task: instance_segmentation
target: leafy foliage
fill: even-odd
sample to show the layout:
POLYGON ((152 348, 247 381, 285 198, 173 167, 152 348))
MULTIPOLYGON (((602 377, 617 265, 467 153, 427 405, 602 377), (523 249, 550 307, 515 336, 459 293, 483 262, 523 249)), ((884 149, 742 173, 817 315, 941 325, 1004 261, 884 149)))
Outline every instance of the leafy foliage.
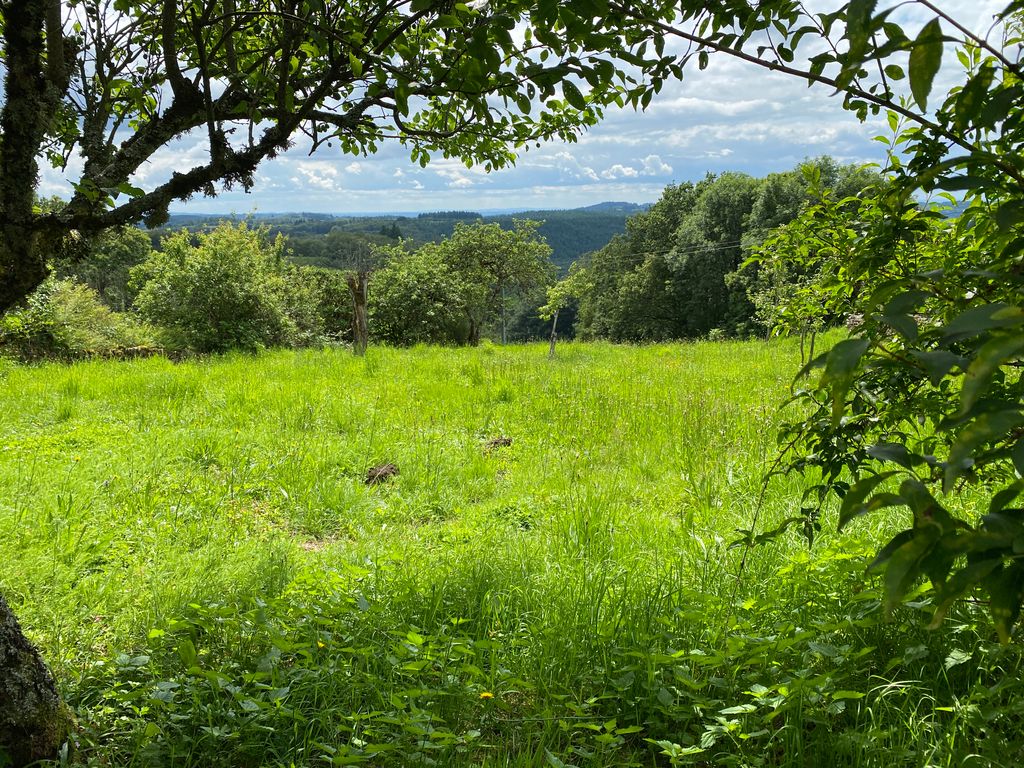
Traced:
POLYGON ((155 344, 155 330, 141 324, 131 315, 112 311, 91 287, 69 280, 59 280, 51 278, 29 297, 23 308, 5 314, 0 320, 0 352, 26 362, 47 358, 70 360, 92 356, 115 356, 129 350, 134 352, 153 351, 155 344))
POLYGON ((69 3, 67 26, 46 0, 30 0, 4 7, 2 51, 6 76, 2 119, 5 143, 0 159, 0 206, 4 211, 0 265, 12 278, 0 287, 0 310, 22 299, 48 272, 38 248, 62 248, 73 230, 91 232, 144 219, 155 225, 165 220, 170 202, 198 193, 215 194, 218 184, 251 186, 256 167, 301 136, 312 149, 336 145, 347 154, 371 154, 385 141, 399 141, 423 166, 436 154, 492 169, 514 162, 516 151, 531 142, 557 137, 572 142, 582 128, 597 121, 606 105, 648 104, 649 88, 682 71, 661 49, 649 51, 643 28, 627 12, 607 5, 582 14, 553 2, 531 3, 512 0, 473 4, 403 0, 266 2, 256 11, 221 0, 127 0, 69 3), (70 203, 59 212, 45 214, 32 209, 40 155, 61 168, 76 150, 85 160, 70 203), (193 168, 172 173, 147 190, 133 185, 134 173, 181 136, 206 137, 209 156, 193 168))
POLYGON ((457 344, 468 341, 469 331, 464 302, 466 291, 463 278, 447 261, 436 245, 428 244, 414 251, 408 251, 402 247, 385 248, 380 251, 389 258, 384 267, 375 273, 370 288, 370 323, 372 336, 388 344, 403 345, 422 343, 457 344))
POLYGON ((539 223, 527 220, 516 220, 512 229, 505 230, 497 223, 474 223, 456 222, 452 236, 437 243, 429 243, 412 252, 404 245, 382 249, 389 259, 388 265, 375 276, 371 290, 371 311, 378 328, 372 330, 390 343, 407 344, 433 341, 439 343, 478 343, 484 331, 493 329, 500 338, 506 336, 508 316, 516 301, 532 294, 545 285, 554 271, 549 259, 551 250, 537 233, 539 223))
POLYGON ((744 255, 774 229, 794 219, 813 198, 812 184, 856 192, 876 180, 874 175, 851 166, 843 168, 826 156, 800 165, 796 170, 759 179, 733 173, 668 187, 651 209, 628 220, 626 235, 585 259, 590 285, 581 297, 580 329, 586 336, 635 341, 695 338, 715 333, 747 334, 759 328, 758 307, 771 303, 770 299, 751 304, 751 296, 770 292, 769 285, 774 282, 783 290, 799 277, 768 270, 741 269, 744 255))
POLYGON ((150 238, 142 231, 133 227, 124 227, 105 232, 89 244, 87 251, 72 262, 57 262, 55 273, 60 277, 73 279, 90 287, 97 293, 102 301, 113 309, 123 312, 130 308, 134 299, 135 292, 130 284, 130 270, 148 259, 152 251, 150 238))
MULTIPOLYGON (((933 116, 902 124, 894 113, 890 160, 891 188, 876 201, 865 201, 848 210, 828 200, 810 211, 798 231, 804 235, 798 254, 827 254, 830 275, 812 292, 825 306, 857 313, 864 321, 854 336, 809 363, 809 384, 796 395, 811 411, 787 429, 783 438, 797 449, 789 468, 821 479, 809 490, 810 516, 831 493, 841 499, 840 527, 863 515, 901 507, 909 509, 911 526, 897 533, 878 554, 873 567, 884 571, 885 605, 893 609, 922 577, 934 586, 933 624, 940 623, 955 601, 979 588, 986 595, 998 635, 1007 641, 1019 619, 1024 589, 1024 571, 1018 559, 1024 515, 1016 500, 1024 489, 1021 438, 1024 427, 1024 384, 1019 373, 1024 344, 1021 257, 1024 247, 1020 193, 1024 174, 1016 162, 1023 150, 1021 67, 1003 52, 1022 41, 1014 3, 1004 12, 1007 38, 999 48, 968 32, 961 41, 959 83, 942 99, 933 116), (917 191, 961 191, 968 204, 957 219, 946 219, 936 210, 923 209, 913 197, 917 191), (821 249, 820 232, 840 235, 841 243, 821 249)), ((909 50, 910 84, 919 107, 926 105, 947 36, 955 31, 933 18, 913 41, 881 14, 866 13, 856 26, 847 18, 852 49, 843 65, 852 68, 884 60, 891 50, 909 50)))
POLYGON ((215 352, 233 349, 257 349, 271 346, 300 344, 316 334, 322 321, 316 314, 317 298, 310 284, 300 279, 298 269, 286 261, 282 239, 269 242, 264 232, 241 225, 223 224, 212 232, 194 237, 185 230, 165 240, 162 249, 133 271, 133 279, 139 289, 135 304, 141 316, 164 329, 187 347, 202 352, 215 352))

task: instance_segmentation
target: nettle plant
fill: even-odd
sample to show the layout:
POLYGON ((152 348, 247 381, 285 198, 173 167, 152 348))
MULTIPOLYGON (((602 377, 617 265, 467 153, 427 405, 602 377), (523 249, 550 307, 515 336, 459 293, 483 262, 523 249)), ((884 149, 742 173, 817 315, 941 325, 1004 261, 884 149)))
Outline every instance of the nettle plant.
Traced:
MULTIPOLYGON (((800 518, 811 537, 820 527, 820 510, 828 498, 840 499, 839 527, 881 510, 908 508, 911 521, 879 551, 871 567, 883 572, 885 605, 893 609, 923 577, 934 586, 933 626, 940 623, 957 600, 979 590, 986 599, 1000 639, 1008 640, 1020 615, 1024 589, 1024 509, 1019 500, 1024 487, 1024 382, 1020 376, 1024 346, 1024 88, 1020 58, 1022 2, 1011 3, 1000 16, 1002 40, 996 45, 938 13, 912 41, 884 14, 872 15, 873 3, 850 3, 844 69, 879 67, 884 82, 904 77, 902 66, 885 63, 895 51, 909 51, 909 84, 919 111, 908 119, 908 108, 890 112, 889 185, 868 200, 822 200, 766 245, 767 254, 792 259, 805 270, 821 275, 809 287, 827 315, 860 315, 863 323, 846 338, 809 362, 799 376, 794 399, 809 407, 781 432, 787 458, 780 471, 802 473, 816 480, 806 493, 800 518), (924 110, 945 48, 956 42, 962 78, 930 116, 924 110), (921 203, 922 195, 945 200, 947 209, 921 203), (983 514, 971 514, 980 498, 983 514)), ((852 108, 866 110, 869 104, 847 99, 852 108)))

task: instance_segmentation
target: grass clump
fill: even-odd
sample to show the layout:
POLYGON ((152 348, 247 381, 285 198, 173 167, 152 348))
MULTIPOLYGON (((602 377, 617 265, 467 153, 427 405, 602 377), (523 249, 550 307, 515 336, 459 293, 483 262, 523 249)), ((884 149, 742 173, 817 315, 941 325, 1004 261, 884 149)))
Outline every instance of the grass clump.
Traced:
MULTIPOLYGON (((0 586, 46 655, 83 726, 79 759, 87 765, 405 765, 496 766, 745 765, 1014 765, 1024 748, 1016 726, 1021 699, 1019 652, 991 642, 989 627, 967 606, 938 634, 923 629, 928 597, 923 591, 886 621, 864 562, 889 524, 864 522, 841 536, 824 532, 812 549, 793 537, 752 550, 741 575, 736 529, 749 528, 775 450, 776 410, 798 361, 795 346, 731 343, 633 347, 569 344, 550 362, 545 347, 373 350, 362 361, 336 350, 273 352, 172 364, 162 359, 3 369, 0 535, 0 586), (391 463, 401 470, 385 482, 367 485, 367 469, 391 463)), ((791 515, 800 489, 784 477, 770 485, 761 513, 762 531, 791 515)))

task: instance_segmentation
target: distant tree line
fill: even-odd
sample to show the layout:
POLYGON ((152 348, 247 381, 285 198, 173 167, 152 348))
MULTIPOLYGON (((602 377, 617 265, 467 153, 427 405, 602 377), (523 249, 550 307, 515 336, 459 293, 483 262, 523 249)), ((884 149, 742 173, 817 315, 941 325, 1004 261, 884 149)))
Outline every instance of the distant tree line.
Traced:
MULTIPOLYGON (((141 353, 148 349, 215 352, 350 342, 360 351, 368 341, 397 345, 422 343, 477 344, 486 336, 504 342, 550 338, 556 321, 558 336, 637 342, 762 334, 775 324, 794 328, 796 315, 817 327, 832 320, 806 300, 819 274, 801 262, 778 256, 786 248, 785 227, 824 195, 836 200, 867 193, 882 182, 876 173, 821 158, 761 179, 733 172, 667 187, 661 198, 647 210, 624 219, 624 232, 563 271, 554 263, 542 222, 504 217, 488 220, 461 211, 436 214, 422 220, 448 220, 451 234, 421 243, 402 236, 394 219, 377 233, 351 232, 338 227, 304 239, 307 256, 296 256, 291 239, 269 227, 231 221, 165 233, 155 246, 151 235, 133 228, 112 231, 82 246, 89 258, 65 258, 54 266, 54 275, 25 305, 0 319, 0 348, 21 359, 141 353), (750 259, 766 241, 772 258, 750 259)), ((568 212, 570 221, 586 222, 588 212, 568 212)), ((323 220, 299 215, 296 219, 317 227, 323 220)))
MULTIPOLYGON (((292 258, 299 264, 338 268, 344 267, 345 253, 353 243, 393 244, 400 239, 410 241, 417 246, 451 237, 456 223, 497 223, 506 229, 513 229, 516 218, 540 221, 538 231, 552 249, 552 260, 563 273, 574 260, 605 245, 614 236, 624 232, 628 216, 642 208, 629 203, 585 209, 533 211, 514 214, 485 215, 468 211, 454 211, 423 213, 415 216, 335 216, 324 214, 290 214, 257 216, 247 220, 266 228, 273 235, 281 234, 287 237, 292 258)), ((224 220, 213 216, 175 214, 166 226, 151 231, 153 246, 158 247, 161 240, 181 228, 188 228, 195 233, 209 232, 224 220)), ((228 221, 240 221, 232 217, 228 221)))

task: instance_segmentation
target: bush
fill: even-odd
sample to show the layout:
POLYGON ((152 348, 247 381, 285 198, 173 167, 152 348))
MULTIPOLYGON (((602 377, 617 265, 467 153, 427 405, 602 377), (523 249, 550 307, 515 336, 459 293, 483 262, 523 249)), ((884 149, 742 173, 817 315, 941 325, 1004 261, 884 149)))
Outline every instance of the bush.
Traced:
POLYGON ((232 349, 254 350, 274 346, 298 346, 320 340, 322 321, 317 311, 317 300, 310 282, 301 278, 297 267, 286 262, 283 238, 269 241, 266 231, 225 222, 209 233, 194 235, 185 229, 165 239, 162 250, 132 271, 133 283, 140 289, 135 303, 140 314, 147 320, 161 327, 184 346, 199 352, 220 352, 232 349))
POLYGON ((6 354, 24 361, 52 358, 67 360, 96 355, 115 355, 124 349, 155 346, 153 331, 135 320, 131 315, 112 311, 101 300, 97 292, 85 285, 69 280, 50 279, 29 297, 24 308, 6 314, 0 320, 0 346, 6 354))
POLYGON ((346 280, 346 273, 340 269, 325 267, 313 267, 304 266, 298 268, 302 282, 309 287, 315 297, 316 310, 322 322, 321 329, 326 341, 339 341, 345 339, 351 340, 353 316, 353 299, 346 280))
POLYGON ((106 305, 122 313, 131 307, 135 294, 130 284, 130 270, 150 257, 153 249, 149 235, 133 226, 105 231, 88 245, 87 257, 75 262, 59 262, 54 265, 56 276, 72 279, 91 287, 106 305))
POLYGON ((384 342, 399 345, 422 343, 465 343, 469 337, 469 326, 466 316, 463 281, 457 272, 446 262, 440 249, 435 244, 429 244, 411 253, 398 248, 392 249, 390 261, 373 276, 369 296, 371 327, 374 336, 384 342))

